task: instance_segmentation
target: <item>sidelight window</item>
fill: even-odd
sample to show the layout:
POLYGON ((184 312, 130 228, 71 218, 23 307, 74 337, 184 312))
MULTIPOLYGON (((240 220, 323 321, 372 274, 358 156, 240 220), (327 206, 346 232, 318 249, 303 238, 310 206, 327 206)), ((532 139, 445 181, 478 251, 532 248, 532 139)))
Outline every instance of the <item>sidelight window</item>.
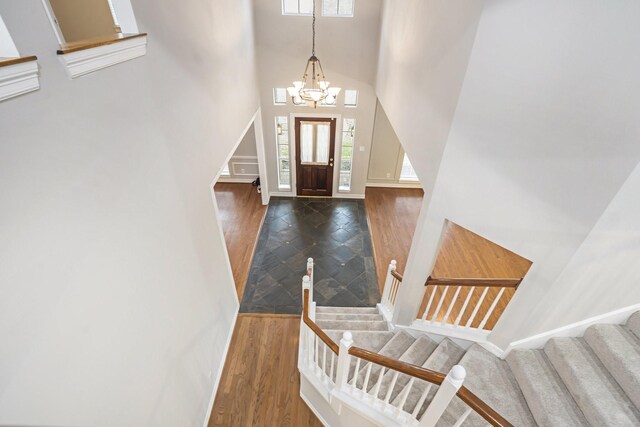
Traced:
POLYGON ((278 169, 278 188, 281 190, 291 190, 291 185, 290 153, 288 122, 288 118, 285 116, 277 116, 275 119, 278 169))
POLYGON ((340 167, 339 191, 350 191, 352 171, 354 145, 355 127, 355 119, 345 118, 343 122, 340 167))

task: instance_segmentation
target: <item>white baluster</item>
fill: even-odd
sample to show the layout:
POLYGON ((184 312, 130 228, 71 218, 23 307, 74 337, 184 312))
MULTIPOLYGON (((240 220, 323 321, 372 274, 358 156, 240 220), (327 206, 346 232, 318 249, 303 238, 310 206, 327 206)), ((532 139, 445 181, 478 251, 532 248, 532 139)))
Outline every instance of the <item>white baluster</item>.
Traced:
POLYGON ((436 293, 438 286, 436 285, 432 287, 432 291, 426 308, 422 317, 422 320, 426 320, 428 313, 433 301, 435 293, 436 293))
POLYGON ((339 348, 337 369, 336 380, 336 384, 339 389, 344 389, 347 383, 348 379, 350 364, 350 356, 348 353, 350 348, 353 344, 353 340, 351 332, 345 331, 340 341, 339 348))
POLYGON ((388 404, 390 400, 391 395, 397 381, 397 380, 399 373, 398 371, 394 371, 394 374, 390 385, 387 391, 387 393, 385 399, 385 403, 388 404))
POLYGON ((327 357, 326 352, 327 354, 327 345, 323 343, 323 351, 322 366, 321 371, 323 376, 326 376, 326 361, 327 357))
POLYGON ((314 285, 314 263, 313 258, 309 257, 307 260, 307 275, 309 275, 310 281, 310 293, 311 301, 314 301, 313 287, 314 285))
MULTIPOLYGON (((303 320, 300 327, 305 330, 305 344, 302 348, 306 347, 306 357, 308 365, 315 370, 314 364, 315 360, 314 346, 316 337, 314 332, 304 324, 303 320)), ((310 289, 309 277, 305 275, 302 281, 302 288, 303 308, 304 306, 304 291, 310 289)), ((309 310, 308 316, 311 320, 315 320, 315 313, 311 309, 311 304, 308 304, 309 310)))
POLYGON ((449 289, 449 286, 445 286, 444 289, 434 313, 434 314, 431 320, 431 324, 435 322, 437 318, 437 316, 444 302, 447 293, 449 289))
POLYGON ((334 354, 332 350, 331 355, 331 361, 329 379, 332 381, 334 381, 334 372, 335 356, 335 352, 334 354))
POLYGON ((412 417, 417 418, 418 415, 420 410, 433 386, 433 384, 432 383, 428 383, 427 387, 422 394, 412 413, 412 417))
POLYGON ((474 319, 487 293, 489 288, 487 287, 486 286, 481 296, 472 313, 465 326, 465 327, 469 327, 471 326, 474 319))
POLYGON ((314 369, 317 375, 319 376, 319 343, 320 339, 314 334, 315 340, 314 365, 314 369))
POLYGON ((363 393, 365 393, 367 392, 367 388, 370 377, 371 372, 373 364, 374 363, 369 363, 367 369, 364 381, 362 388, 363 393))
POLYGON ((456 302, 461 289, 461 288, 462 287, 458 286, 451 302, 441 323, 443 325, 445 325, 448 318, 456 302))
POLYGON ((395 303, 399 289, 401 283, 397 278, 393 277, 393 282, 392 280, 393 286, 392 285, 393 294, 391 300, 392 305, 395 307, 395 303))
POLYGON ((466 375, 465 369, 460 365, 456 365, 450 370, 445 379, 439 388, 420 421, 419 427, 434 427, 462 385, 463 382, 466 375))
POLYGON ((356 365, 355 370, 351 384, 354 388, 357 388, 357 381, 360 368, 360 364, 361 360, 360 358, 356 358, 356 365))
POLYGON ((372 392, 372 396, 376 399, 378 398, 379 391, 381 387, 381 385, 386 369, 387 368, 381 367, 377 382, 376 383, 372 392))
POLYGON ((478 329, 483 329, 492 313, 496 306, 499 300, 503 294, 505 290, 505 288, 501 288, 497 296, 494 300, 485 316, 479 326, 478 329))
POLYGON ((472 410, 472 408, 468 407, 466 411, 461 415, 453 426, 454 427, 460 427, 462 424, 466 419, 468 417, 472 410))
POLYGON ((397 264, 396 260, 392 260, 389 264, 384 286, 383 290, 383 294, 381 299, 383 307, 390 311, 393 310, 389 299, 390 297, 393 275, 390 273, 395 270, 397 264))
POLYGON ((461 319, 464 313, 473 293, 475 289, 475 287, 471 287, 468 293, 464 303, 454 323, 454 326, 458 326, 461 319))
POLYGON ((414 383, 415 379, 413 376, 403 390, 400 396, 400 402, 397 408, 397 413, 398 415, 402 412, 407 399, 410 392, 414 383))

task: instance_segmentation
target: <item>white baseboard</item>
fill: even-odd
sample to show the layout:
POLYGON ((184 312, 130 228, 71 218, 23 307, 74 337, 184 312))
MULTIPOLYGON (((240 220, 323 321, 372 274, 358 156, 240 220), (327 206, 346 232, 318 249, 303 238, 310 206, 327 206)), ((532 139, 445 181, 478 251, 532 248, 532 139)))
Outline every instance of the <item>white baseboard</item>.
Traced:
POLYGON ((230 178, 220 177, 217 182, 220 183, 252 183, 257 178, 230 178))
POLYGON ((225 344, 225 349, 223 355, 222 362, 220 365, 214 384, 213 389, 208 408, 207 414, 204 421, 203 426, 204 427, 208 426, 214 403, 217 392, 220 382, 223 371, 233 335, 234 334, 235 326, 239 312, 239 304, 234 315, 232 322, 229 334, 225 344))
POLYGON ((504 359, 506 356, 506 352, 502 349, 489 341, 481 341, 483 342, 478 342, 479 345, 497 357, 504 359))
POLYGON ((269 197, 296 197, 296 194, 295 194, 291 192, 270 192, 269 195, 269 197))
MULTIPOLYGON (((338 192, 328 197, 343 199, 364 199, 366 195, 362 194, 340 193, 338 192)), ((296 193, 290 192, 270 192, 269 195, 271 197, 294 197, 292 198, 298 197, 296 193)), ((300 197, 305 197, 304 195, 300 197)))
POLYGON ((358 194, 342 193, 336 193, 331 197, 335 198, 344 199, 364 199, 366 195, 362 194, 358 194))
POLYGON ((597 323, 620 324, 625 323, 629 316, 635 312, 640 310, 640 304, 633 305, 596 316, 555 329, 510 343, 504 353, 505 358, 512 350, 519 349, 542 349, 549 339, 557 337, 578 337, 582 336, 588 327, 597 323))
POLYGON ((419 183, 413 183, 409 182, 405 183, 382 183, 372 182, 368 182, 364 185, 367 187, 391 188, 422 188, 421 184, 419 183))

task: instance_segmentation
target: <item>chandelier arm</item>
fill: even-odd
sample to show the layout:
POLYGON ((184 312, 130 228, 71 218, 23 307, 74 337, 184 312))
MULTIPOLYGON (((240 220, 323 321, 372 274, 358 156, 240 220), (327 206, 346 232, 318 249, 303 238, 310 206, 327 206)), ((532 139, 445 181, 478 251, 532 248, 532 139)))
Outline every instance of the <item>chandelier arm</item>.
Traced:
POLYGON ((317 63, 319 68, 321 77, 322 77, 322 80, 326 80, 321 63, 319 59, 317 59, 317 63))
POLYGON ((310 61, 308 61, 305 67, 305 68, 302 79, 303 87, 306 85, 306 81, 308 77, 308 70, 310 61))

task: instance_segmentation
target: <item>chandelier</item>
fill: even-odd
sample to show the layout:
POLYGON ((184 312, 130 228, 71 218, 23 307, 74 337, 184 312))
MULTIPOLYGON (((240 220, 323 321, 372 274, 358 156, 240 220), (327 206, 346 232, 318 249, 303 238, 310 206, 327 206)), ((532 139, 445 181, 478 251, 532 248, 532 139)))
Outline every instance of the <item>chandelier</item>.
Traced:
POLYGON ((315 54, 315 23, 316 19, 315 10, 315 0, 313 0, 313 7, 312 36, 312 53, 307 62, 303 76, 301 81, 294 81, 292 87, 288 87, 287 90, 291 98, 294 105, 299 105, 306 104, 315 108, 318 102, 323 102, 327 105, 334 105, 338 94, 342 88, 336 87, 329 87, 330 83, 326 79, 320 61, 315 54), (308 82, 310 76, 311 82, 308 82))

